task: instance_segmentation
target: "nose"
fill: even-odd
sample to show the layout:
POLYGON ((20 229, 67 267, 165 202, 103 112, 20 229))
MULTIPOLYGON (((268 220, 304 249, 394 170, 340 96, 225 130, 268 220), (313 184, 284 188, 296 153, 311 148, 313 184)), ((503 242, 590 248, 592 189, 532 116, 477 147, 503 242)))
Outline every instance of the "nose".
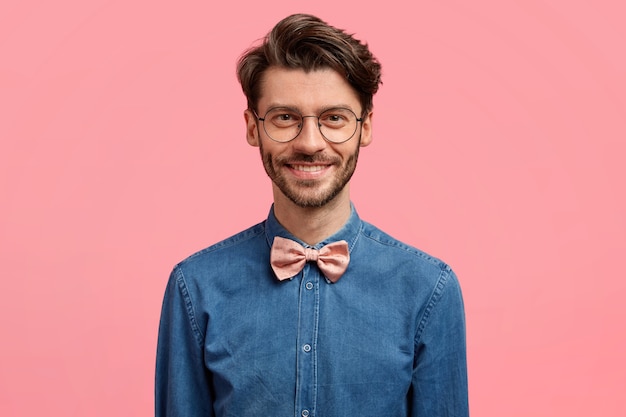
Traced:
POLYGON ((302 127, 300 132, 297 137, 293 141, 293 145, 294 149, 305 154, 314 154, 322 150, 327 146, 327 142, 322 135, 319 126, 319 120, 317 116, 302 116, 302 127), (306 123, 306 119, 311 119, 309 123, 306 123))

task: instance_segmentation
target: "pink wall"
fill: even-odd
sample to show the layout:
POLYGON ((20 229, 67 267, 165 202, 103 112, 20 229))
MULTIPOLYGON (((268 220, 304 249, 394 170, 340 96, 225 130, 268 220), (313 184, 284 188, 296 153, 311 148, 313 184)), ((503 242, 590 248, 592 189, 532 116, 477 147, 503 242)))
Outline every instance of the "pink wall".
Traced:
POLYGON ((245 103, 233 72, 238 55, 288 12, 310 11, 366 40, 384 65, 384 84, 376 99, 374 144, 364 150, 353 184, 353 198, 362 216, 392 234, 448 261, 460 276, 467 304, 471 414, 484 417, 621 416, 626 415, 626 324, 625 235, 626 65, 624 7, 620 1, 384 1, 374 8, 363 2, 317 1, 303 9, 291 3, 268 0, 246 5, 231 1, 212 7, 208 1, 147 1, 62 0, 6 2, 0 8, 0 259, 3 268, 0 297, 0 416, 151 416, 156 334, 162 294, 171 267, 181 258, 264 218, 270 205, 270 187, 255 150, 245 143, 242 113, 245 103))

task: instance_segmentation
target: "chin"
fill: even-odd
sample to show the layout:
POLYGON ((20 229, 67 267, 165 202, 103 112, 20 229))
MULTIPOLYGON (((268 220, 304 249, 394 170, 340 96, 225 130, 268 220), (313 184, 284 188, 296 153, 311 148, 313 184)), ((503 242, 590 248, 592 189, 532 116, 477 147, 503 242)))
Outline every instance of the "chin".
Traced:
POLYGON ((309 193, 298 193, 291 190, 281 190, 282 193, 292 202, 299 207, 304 208, 321 208, 335 200, 344 189, 345 185, 342 187, 338 187, 335 189, 327 190, 313 194, 309 193))

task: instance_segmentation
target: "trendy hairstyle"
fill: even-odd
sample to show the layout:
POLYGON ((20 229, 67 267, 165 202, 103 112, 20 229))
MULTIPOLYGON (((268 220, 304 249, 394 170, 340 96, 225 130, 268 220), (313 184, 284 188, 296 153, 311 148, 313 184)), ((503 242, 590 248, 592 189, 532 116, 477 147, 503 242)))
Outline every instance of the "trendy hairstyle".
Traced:
POLYGON ((261 83, 264 72, 271 67, 278 67, 303 70, 307 72, 315 70, 329 68, 343 75, 358 94, 364 115, 373 108, 373 97, 381 83, 381 65, 369 50, 368 46, 344 31, 331 26, 317 17, 306 14, 294 14, 283 19, 267 34, 260 45, 250 48, 240 57, 237 66, 237 76, 247 100, 248 108, 255 110, 261 93, 261 83))

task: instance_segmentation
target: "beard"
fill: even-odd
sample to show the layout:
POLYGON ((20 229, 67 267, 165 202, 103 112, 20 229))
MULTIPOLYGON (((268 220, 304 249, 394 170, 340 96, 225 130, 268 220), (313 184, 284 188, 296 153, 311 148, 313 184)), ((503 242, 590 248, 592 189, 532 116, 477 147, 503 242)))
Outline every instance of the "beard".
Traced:
POLYGON ((321 208, 333 200, 345 187, 350 180, 356 168, 360 146, 360 142, 354 151, 341 166, 341 158, 331 158, 318 155, 310 155, 297 153, 287 157, 279 157, 275 158, 269 153, 265 153, 261 143, 260 148, 261 156, 266 173, 283 194, 296 205, 303 208, 321 208), (296 163, 297 162, 332 164, 338 168, 328 185, 321 185, 318 180, 287 179, 282 173, 282 167, 296 163))

